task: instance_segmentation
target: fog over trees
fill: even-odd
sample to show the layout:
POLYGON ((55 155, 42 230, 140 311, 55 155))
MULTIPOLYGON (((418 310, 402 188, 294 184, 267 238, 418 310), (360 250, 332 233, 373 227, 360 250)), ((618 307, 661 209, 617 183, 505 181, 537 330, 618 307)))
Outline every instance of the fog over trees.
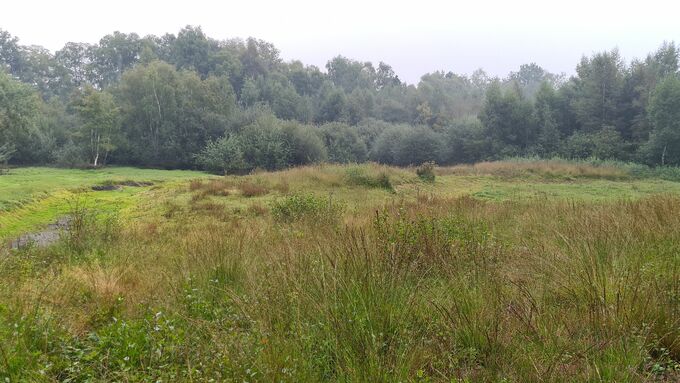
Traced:
POLYGON ((7 31, 0 30, 0 161, 15 165, 44 164, 75 166, 117 164, 171 168, 199 168, 217 172, 242 173, 257 168, 271 170, 318 162, 344 163, 370 161, 405 166, 431 161, 445 165, 520 156, 615 159, 657 165, 680 165, 680 77, 677 45, 665 41, 645 58, 624 62, 616 49, 581 58, 572 77, 550 73, 533 63, 525 64, 504 78, 491 78, 481 69, 468 76, 449 72, 424 73, 417 85, 404 84, 388 63, 361 62, 337 55, 323 69, 297 61, 283 62, 275 46, 255 38, 216 40, 205 35, 200 27, 187 26, 176 34, 143 37, 118 32, 102 37, 98 44, 70 43, 53 53, 39 46, 23 45, 7 31))

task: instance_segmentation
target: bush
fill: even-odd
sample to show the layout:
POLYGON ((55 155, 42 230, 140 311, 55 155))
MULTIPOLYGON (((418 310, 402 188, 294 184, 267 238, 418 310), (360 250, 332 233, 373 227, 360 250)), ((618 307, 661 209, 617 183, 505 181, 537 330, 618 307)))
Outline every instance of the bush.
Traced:
POLYGON ((484 129, 478 119, 474 118, 464 119, 465 120, 456 121, 451 125, 445 128, 444 134, 444 147, 442 151, 441 163, 447 164, 470 163, 478 162, 488 154, 489 142, 484 132, 484 129))
POLYGON ((391 128, 393 125, 390 123, 372 118, 368 118, 361 121, 357 126, 357 132, 359 136, 365 143, 369 151, 371 150, 376 140, 384 130, 391 128))
POLYGON ((428 182, 435 182, 435 172, 434 174, 435 163, 431 161, 430 162, 426 162, 416 168, 416 173, 421 180, 428 182))
POLYGON ((330 162, 341 163, 354 163, 366 161, 367 153, 366 145, 359 136, 356 129, 346 124, 340 123, 329 123, 320 128, 323 135, 328 154, 328 158, 330 162))
POLYGON ((375 141, 370 154, 370 159, 379 163, 386 164, 397 164, 398 146, 402 139, 406 134, 409 128, 401 125, 396 125, 382 131, 375 141))
POLYGON ((264 116, 259 118, 252 124, 245 127, 240 133, 239 138, 245 161, 251 169, 258 168, 269 170, 278 170, 289 166, 292 162, 292 157, 291 148, 281 127, 281 121, 272 116, 264 116))
POLYGON ((247 167, 244 159, 239 140, 233 136, 225 136, 214 142, 209 142, 206 146, 196 157, 196 162, 204 169, 211 172, 224 174, 225 173, 242 173, 247 167))
POLYGON ((402 166, 406 166, 424 163, 430 161, 438 161, 442 150, 442 138, 441 134, 435 132, 431 129, 427 127, 414 127, 406 132, 397 146, 396 153, 396 164, 402 166))
POLYGON ((442 150, 442 136, 431 129, 427 127, 412 127, 397 125, 383 131, 377 138, 371 152, 370 158, 374 161, 385 164, 404 166, 418 164, 429 161, 435 161, 439 160, 442 150))
POLYGON ((320 132, 313 127, 308 125, 303 125, 296 122, 286 122, 283 126, 282 130, 286 141, 290 147, 290 157, 291 165, 302 165, 324 161, 327 157, 327 152, 323 142, 320 136, 320 132))
POLYGON ((626 145, 619 133, 611 127, 603 127, 603 129, 597 132, 591 133, 576 132, 563 143, 561 149, 562 155, 568 158, 575 159, 583 159, 593 157, 601 159, 625 159, 626 145))

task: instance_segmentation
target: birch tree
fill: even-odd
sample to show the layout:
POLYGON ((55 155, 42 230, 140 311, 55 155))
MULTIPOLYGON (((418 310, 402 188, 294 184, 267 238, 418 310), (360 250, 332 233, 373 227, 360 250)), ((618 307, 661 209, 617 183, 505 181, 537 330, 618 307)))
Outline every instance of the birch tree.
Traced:
POLYGON ((116 149, 115 140, 119 130, 119 113, 113 98, 109 93, 100 91, 88 86, 76 97, 74 104, 75 109, 81 122, 79 129, 75 133, 75 141, 86 147, 90 163, 94 168, 105 163, 109 153, 116 149))

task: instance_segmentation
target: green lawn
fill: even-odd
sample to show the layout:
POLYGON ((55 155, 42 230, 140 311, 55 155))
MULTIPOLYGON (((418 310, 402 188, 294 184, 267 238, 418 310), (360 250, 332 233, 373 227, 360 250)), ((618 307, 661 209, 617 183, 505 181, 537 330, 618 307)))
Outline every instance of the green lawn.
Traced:
POLYGON ((9 210, 32 200, 45 197, 56 191, 83 188, 109 181, 142 181, 161 182, 171 180, 189 179, 206 176, 206 173, 191 171, 173 170, 142 169, 127 167, 115 167, 93 170, 66 169, 42 167, 15 168, 0 177, 0 210, 9 210))

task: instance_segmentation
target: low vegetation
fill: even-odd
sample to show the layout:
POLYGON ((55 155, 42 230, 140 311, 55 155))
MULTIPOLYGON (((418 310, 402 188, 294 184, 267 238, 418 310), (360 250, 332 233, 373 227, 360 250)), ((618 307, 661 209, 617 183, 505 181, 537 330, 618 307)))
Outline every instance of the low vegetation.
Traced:
POLYGON ((0 241, 5 242, 19 235, 55 221, 69 212, 75 202, 91 209, 107 212, 124 212, 136 205, 142 195, 154 188, 158 188, 165 184, 174 184, 197 177, 209 178, 207 174, 201 172, 183 171, 171 171, 129 168, 110 168, 95 170, 61 169, 48 168, 12 168, 0 178, 0 241))
POLYGON ((438 168, 437 173, 443 175, 490 175, 508 178, 524 178, 534 176, 542 178, 572 179, 583 178, 621 180, 648 179, 661 179, 675 181, 680 181, 680 171, 678 167, 652 167, 635 163, 607 160, 590 159, 580 160, 567 160, 559 158, 544 160, 537 158, 523 158, 519 157, 502 161, 482 162, 469 165, 460 165, 438 168))
POLYGON ((385 172, 381 172, 376 175, 368 175, 363 167, 351 167, 346 170, 347 184, 354 185, 364 186, 372 188, 380 188, 388 190, 393 190, 393 186, 390 180, 389 175, 385 172))
POLYGON ((113 192, 137 191, 122 215, 118 209, 102 215, 92 205, 74 205, 68 213, 73 225, 58 243, 48 247, 30 246, 17 251, 0 250, 0 376, 5 381, 348 381, 392 382, 509 381, 517 382, 608 381, 670 382, 680 380, 680 186, 654 178, 636 179, 623 168, 551 162, 513 161, 455 168, 433 168, 435 180, 419 177, 414 169, 397 169, 377 165, 315 166, 237 177, 193 177, 113 192), (370 180, 388 177, 391 188, 376 187, 372 182, 357 182, 354 174, 370 180), (527 197, 538 185, 556 193, 527 197), (497 190, 493 199, 479 191, 497 190), (509 193, 510 184, 524 190, 509 193))
POLYGON ((341 217, 342 212, 344 207, 341 202, 334 202, 330 197, 318 197, 312 194, 294 194, 273 202, 271 208, 271 214, 275 221, 289 223, 303 221, 316 225, 322 223, 337 223, 341 217))

